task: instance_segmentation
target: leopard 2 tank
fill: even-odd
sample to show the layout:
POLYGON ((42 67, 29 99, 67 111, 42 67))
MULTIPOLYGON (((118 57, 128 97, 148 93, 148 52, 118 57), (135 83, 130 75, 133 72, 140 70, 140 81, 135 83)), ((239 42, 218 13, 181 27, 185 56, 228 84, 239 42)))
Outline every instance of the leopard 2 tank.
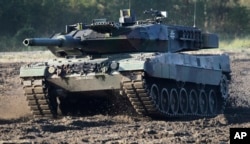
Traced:
POLYGON ((20 76, 26 97, 30 108, 34 116, 39 117, 57 117, 60 113, 67 115, 71 111, 78 101, 78 97, 87 97, 90 99, 98 99, 113 94, 117 97, 127 97, 135 111, 139 114, 152 117, 166 117, 199 116, 197 117, 215 116, 224 111, 228 94, 230 75, 230 63, 229 56, 225 54, 194 54, 186 53, 186 51, 196 51, 204 49, 218 48, 219 39, 216 34, 206 33, 195 27, 173 25, 163 24, 162 19, 166 17, 167 13, 163 11, 152 10, 144 11, 145 14, 151 14, 153 18, 145 20, 137 20, 130 9, 120 10, 119 22, 111 22, 104 19, 94 19, 92 23, 88 25, 82 23, 78 23, 73 25, 66 25, 66 32, 55 34, 49 38, 28 38, 23 41, 24 46, 46 46, 57 58, 45 62, 33 63, 22 66, 20 70, 20 76))

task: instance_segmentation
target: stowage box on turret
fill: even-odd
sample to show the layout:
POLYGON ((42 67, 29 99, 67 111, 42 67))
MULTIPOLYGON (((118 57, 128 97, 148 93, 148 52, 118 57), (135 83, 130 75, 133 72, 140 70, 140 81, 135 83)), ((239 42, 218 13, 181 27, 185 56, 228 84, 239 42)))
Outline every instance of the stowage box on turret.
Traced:
POLYGON ((103 97, 114 93, 116 97, 126 96, 137 113, 143 115, 154 117, 185 116, 214 116, 223 112, 228 96, 228 82, 230 79, 230 65, 229 56, 224 54, 192 54, 184 53, 184 51, 195 51, 203 49, 218 48, 218 37, 216 34, 204 33, 199 29, 195 27, 166 25, 162 23, 162 18, 168 16, 166 12, 154 10, 145 11, 144 13, 155 16, 151 19, 137 21, 132 13, 128 8, 120 11, 119 23, 114 22, 110 22, 105 19, 94 19, 92 24, 88 25, 80 23, 66 26, 66 32, 62 34, 56 34, 49 38, 28 38, 23 41, 24 46, 46 46, 58 58, 46 62, 36 63, 22 66, 20 72, 23 88, 33 115, 37 117, 57 117, 59 109, 65 116, 69 113, 76 102, 75 95, 79 97, 89 97, 93 99, 97 99, 103 95, 103 97))

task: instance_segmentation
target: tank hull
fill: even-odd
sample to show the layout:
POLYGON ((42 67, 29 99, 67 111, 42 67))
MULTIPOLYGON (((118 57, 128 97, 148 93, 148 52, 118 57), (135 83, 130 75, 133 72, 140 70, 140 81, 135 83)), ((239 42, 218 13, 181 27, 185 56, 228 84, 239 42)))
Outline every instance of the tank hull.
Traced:
MULTIPOLYGON (((69 70, 74 68, 68 65, 75 65, 75 63, 70 59, 62 61, 60 60, 56 60, 50 61, 46 64, 37 65, 26 67, 22 67, 20 73, 20 77, 22 78, 39 76, 44 77, 49 82, 69 91, 75 92, 80 91, 102 90, 115 89, 120 89, 121 80, 123 76, 123 72, 130 71, 144 71, 148 76, 158 78, 175 80, 177 81, 194 83, 206 85, 218 85, 221 77, 224 72, 228 74, 232 71, 230 70, 229 57, 226 55, 194 55, 175 53, 163 53, 155 55, 154 53, 140 54, 142 53, 134 53, 136 54, 115 55, 109 55, 109 61, 114 61, 119 64, 119 68, 115 70, 104 72, 99 72, 79 73, 71 72, 66 75, 66 71, 71 71, 69 70), (62 67, 56 70, 61 72, 65 71, 65 74, 63 76, 55 72, 51 74, 47 71, 51 66, 56 67, 62 67), (61 65, 66 65, 69 69, 64 69, 61 65)), ((91 64, 96 64, 96 60, 74 59, 74 61, 82 61, 77 63, 79 66, 81 62, 85 64, 87 60, 91 64)))
MULTIPOLYGON (((194 55, 179 53, 129 53, 125 54, 116 54, 105 56, 99 59, 81 58, 58 59, 39 64, 26 66, 22 67, 20 73, 23 83, 26 95, 31 98, 31 108, 34 115, 42 116, 47 115, 40 107, 45 105, 38 102, 44 99, 48 100, 46 112, 51 111, 50 115, 56 116, 59 103, 50 103, 50 98, 44 96, 39 101, 37 95, 59 96, 70 98, 69 93, 84 93, 83 97, 89 97, 93 92, 97 92, 101 96, 103 91, 117 91, 116 96, 127 96, 135 110, 140 114, 154 116, 175 116, 192 115, 209 116, 217 114, 224 109, 220 105, 226 101, 228 94, 228 89, 227 85, 222 87, 227 90, 221 95, 222 76, 226 76, 226 83, 230 75, 229 57, 226 55, 194 55), (184 92, 187 102, 192 93, 198 97, 193 101, 199 101, 199 95, 204 96, 205 100, 201 100, 200 105, 205 105, 206 112, 202 113, 198 113, 199 107, 195 113, 189 110, 192 104, 187 105, 188 111, 181 112, 179 108, 186 104, 181 105, 181 98, 184 92), (216 94, 216 112, 208 112, 209 104, 209 98, 211 94, 216 94), (170 109, 173 105, 172 112, 164 111, 164 106, 170 109), (166 94, 168 100, 164 99, 164 91, 166 94), (173 103, 173 96, 177 102, 179 103, 173 103), (178 105, 176 109, 174 109, 174 104, 178 105)), ((106 93, 102 95, 107 97, 106 93)))

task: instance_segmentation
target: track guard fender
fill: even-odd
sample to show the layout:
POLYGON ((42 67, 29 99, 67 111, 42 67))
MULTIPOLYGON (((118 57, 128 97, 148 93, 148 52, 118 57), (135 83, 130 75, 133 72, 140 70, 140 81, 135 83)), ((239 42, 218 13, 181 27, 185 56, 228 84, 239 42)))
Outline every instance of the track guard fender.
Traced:
POLYGON ((47 66, 24 66, 20 68, 20 78, 31 77, 38 77, 45 76, 46 74, 46 72, 47 66))

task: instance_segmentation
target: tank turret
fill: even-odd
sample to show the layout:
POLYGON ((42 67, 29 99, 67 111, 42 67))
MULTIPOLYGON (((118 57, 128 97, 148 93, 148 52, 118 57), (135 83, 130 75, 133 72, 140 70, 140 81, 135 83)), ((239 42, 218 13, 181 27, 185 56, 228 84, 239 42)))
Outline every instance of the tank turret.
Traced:
POLYGON ((23 43, 26 46, 46 46, 57 56, 62 57, 70 55, 80 55, 78 56, 89 54, 112 54, 117 53, 140 52, 172 52, 189 51, 210 48, 218 48, 218 36, 215 34, 203 33, 200 29, 192 27, 166 25, 162 24, 161 19, 166 17, 168 13, 155 10, 144 11, 145 14, 149 14, 153 16, 152 19, 137 21, 134 14, 128 9, 125 9, 120 11, 119 23, 114 22, 110 22, 105 19, 94 19, 91 25, 84 25, 80 23, 72 25, 67 25, 65 34, 57 34, 49 38, 41 38, 25 39, 23 43))

